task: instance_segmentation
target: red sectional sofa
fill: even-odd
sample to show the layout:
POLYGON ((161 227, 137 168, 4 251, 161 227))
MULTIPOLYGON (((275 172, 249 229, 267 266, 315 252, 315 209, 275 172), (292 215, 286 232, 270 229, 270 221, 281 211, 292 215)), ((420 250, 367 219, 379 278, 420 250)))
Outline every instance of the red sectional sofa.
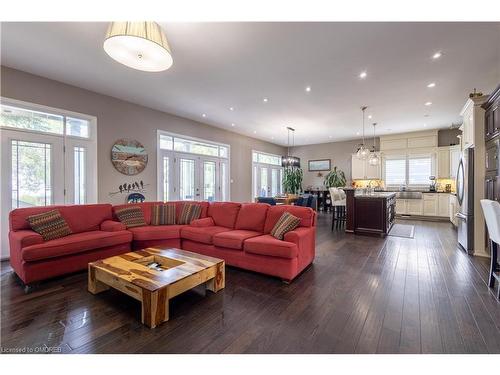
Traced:
MULTIPOLYGON (((9 234, 11 261, 12 266, 23 282, 27 284, 60 275, 86 269, 89 262, 137 249, 154 246, 175 247, 224 259, 226 264, 278 277, 288 282, 292 280, 313 261, 315 253, 315 236, 316 214, 311 208, 295 206, 271 206, 259 203, 208 202, 195 202, 202 206, 200 218, 187 225, 174 225, 154 226, 150 225, 152 206, 160 202, 146 202, 132 205, 141 207, 147 226, 126 229, 125 225, 117 221, 113 211, 126 205, 113 206, 106 204, 37 207, 12 210, 10 214, 10 230, 9 234), (44 242, 40 235, 31 230, 27 221, 28 216, 48 211, 57 208, 66 220, 73 234, 59 239, 44 242), (286 234, 282 242, 269 234, 285 210, 301 219, 300 226, 286 234)), ((168 202, 176 205, 176 215, 180 215, 182 205, 187 202, 168 202)))

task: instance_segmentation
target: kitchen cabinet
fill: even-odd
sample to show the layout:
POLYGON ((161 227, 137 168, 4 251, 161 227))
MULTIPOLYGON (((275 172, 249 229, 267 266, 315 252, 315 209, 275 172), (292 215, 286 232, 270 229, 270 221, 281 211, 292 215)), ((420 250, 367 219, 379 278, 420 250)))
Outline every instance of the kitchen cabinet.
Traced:
POLYGON ((423 199, 406 199, 406 214, 411 215, 423 215, 423 199))
POLYGON ((406 214, 406 199, 396 199, 395 210, 396 214, 403 215, 401 214, 406 214))
POLYGON ((496 175, 497 173, 499 161, 498 157, 499 149, 499 139, 497 138, 486 143, 486 148, 485 152, 486 154, 485 163, 486 173, 496 175))
POLYGON ((456 146, 451 146, 449 151, 450 155, 450 178, 452 179, 456 179, 457 172, 461 154, 460 146, 458 145, 456 146))
MULTIPOLYGON (((376 234, 382 236, 386 236, 392 227, 395 217, 394 207, 395 203, 395 192, 384 192, 372 194, 354 194, 353 190, 346 190, 347 198, 346 196, 347 212, 347 216, 354 216, 352 220, 347 220, 347 222, 353 222, 354 226, 353 230, 355 234, 376 234), (350 199, 350 194, 354 195, 354 199, 350 199)), ((346 231, 348 230, 346 223, 346 231)))
POLYGON ((358 159, 354 153, 352 156, 351 169, 351 176, 352 180, 362 179, 361 180, 381 179, 381 164, 374 166, 370 165, 367 160, 358 159))
POLYGON ((450 198, 450 194, 442 193, 438 194, 437 193, 438 207, 438 211, 437 216, 442 217, 449 217, 450 215, 450 204, 449 202, 450 198))
POLYGON ((422 204, 423 208, 423 215, 426 216, 438 216, 438 194, 436 193, 425 193, 427 194, 423 194, 423 202, 422 204))
POLYGON ((437 155, 438 157, 438 163, 437 178, 441 178, 446 179, 450 178, 450 170, 451 172, 450 163, 450 151, 449 147, 440 147, 439 146, 437 155))

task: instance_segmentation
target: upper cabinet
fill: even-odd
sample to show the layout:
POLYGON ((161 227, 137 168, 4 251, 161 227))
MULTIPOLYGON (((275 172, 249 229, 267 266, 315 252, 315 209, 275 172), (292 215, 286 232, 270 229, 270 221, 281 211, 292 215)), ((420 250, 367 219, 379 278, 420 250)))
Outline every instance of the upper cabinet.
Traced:
POLYGON ((484 125, 485 139, 487 141, 499 135, 500 133, 500 84, 497 88, 488 99, 488 101, 481 106, 485 109, 485 121, 484 125))
POLYGON ((446 179, 455 179, 456 177, 461 152, 459 145, 454 146, 438 147, 437 156, 437 178, 446 179))
POLYGON ((380 136, 380 149, 382 152, 413 149, 433 148, 438 146, 438 130, 433 130, 429 131, 415 132, 392 135, 380 136))
POLYGON ((477 97, 469 98, 463 108, 460 114, 463 120, 463 123, 461 127, 462 133, 462 147, 466 148, 474 146, 477 144, 484 144, 484 140, 488 132, 486 126, 484 110, 481 106, 485 103, 489 96, 481 96, 477 97))
POLYGON ((381 165, 379 164, 375 166, 370 165, 367 160, 362 160, 357 158, 356 154, 352 154, 352 168, 351 172, 352 176, 352 180, 361 179, 381 179, 381 165))

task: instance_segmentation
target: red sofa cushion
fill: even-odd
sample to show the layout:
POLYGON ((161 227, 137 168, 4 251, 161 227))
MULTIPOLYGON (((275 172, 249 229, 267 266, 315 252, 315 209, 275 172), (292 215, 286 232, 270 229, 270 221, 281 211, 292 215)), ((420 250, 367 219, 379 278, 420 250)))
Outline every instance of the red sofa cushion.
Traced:
POLYGON ((65 237, 26 247, 22 249, 22 259, 25 261, 34 261, 74 254, 86 251, 128 243, 132 240, 132 234, 128 231, 111 232, 95 231, 90 231, 81 233, 69 235, 65 237))
POLYGON ((261 203, 244 203, 239 210, 235 226, 235 229, 239 229, 263 232, 267 212, 270 206, 269 204, 261 203))
POLYGON ((277 206, 271 206, 268 210, 264 228, 264 233, 270 233, 275 225, 281 217, 284 212, 288 212, 293 215, 301 219, 299 227, 310 227, 315 225, 315 219, 316 213, 311 208, 307 207, 286 205, 281 205, 277 206))
POLYGON ((181 238, 199 242, 207 244, 213 244, 213 236, 218 233, 229 231, 232 229, 224 227, 219 226, 203 227, 198 227, 184 226, 181 230, 181 238))
POLYGON ((57 209, 65 220, 73 233, 79 233, 87 231, 92 231, 99 230, 100 224, 104 221, 112 218, 112 206, 109 204, 90 204, 88 205, 49 206, 24 208, 16 209, 10 212, 9 216, 10 230, 32 229, 27 220, 28 216, 34 215, 57 209))
POLYGON ((171 239, 180 238, 180 230, 185 226, 181 225, 161 225, 157 226, 145 226, 141 227, 129 228, 128 230, 133 233, 133 237, 134 241, 156 240, 171 239))
POLYGON ((231 231, 218 233, 213 236, 213 244, 217 246, 234 249, 243 250, 243 243, 246 239, 262 235, 262 233, 260 232, 248 230, 233 230, 231 231))
POLYGON ((256 254, 279 257, 286 258, 296 258, 298 255, 298 249, 296 244, 290 242, 279 240, 270 235, 265 234, 267 235, 263 235, 245 240, 243 248, 244 248, 245 252, 256 254))
POLYGON ((216 226, 220 226, 233 229, 235 224, 236 220, 241 204, 233 202, 214 202, 209 205, 208 212, 208 216, 212 217, 214 221, 216 226))

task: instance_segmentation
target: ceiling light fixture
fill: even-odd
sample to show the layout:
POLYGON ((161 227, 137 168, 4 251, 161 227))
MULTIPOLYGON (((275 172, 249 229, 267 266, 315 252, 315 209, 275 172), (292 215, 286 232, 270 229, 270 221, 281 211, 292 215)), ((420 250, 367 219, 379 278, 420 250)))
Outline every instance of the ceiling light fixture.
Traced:
POLYGON ((365 160, 370 152, 366 147, 365 144, 365 111, 367 108, 367 106, 362 106, 361 108, 362 112, 362 116, 363 120, 362 121, 363 126, 362 133, 362 143, 360 144, 358 149, 356 153, 357 158, 360 159, 365 160))
POLYGON ((442 56, 442 52, 440 51, 435 52, 432 56, 432 57, 434 60, 438 59, 442 56))
POLYGON ((155 22, 111 22, 108 29, 103 45, 105 52, 116 61, 131 68, 143 71, 152 72, 158 72, 166 70, 172 66, 173 60, 170 49, 165 34, 159 25, 155 22))
POLYGON ((372 119, 372 115, 368 115, 368 119, 372 119))
POLYGON ((433 88, 437 85, 433 82, 431 83, 430 83, 426 86, 429 88, 433 88))
POLYGON ((231 123, 231 126, 234 127, 236 125, 233 123, 231 123))
POLYGON ((252 132, 255 134, 258 132, 255 130, 252 132))
POLYGON ((267 103, 268 102, 268 98, 263 98, 263 102, 267 103))
POLYGON ((380 158, 376 151, 375 144, 375 131, 377 123, 373 123, 373 142, 372 149, 368 157, 368 163, 373 166, 379 165, 380 163, 380 158))
POLYGON ((311 91, 311 87, 309 86, 308 85, 305 89, 306 92, 310 92, 311 91))
POLYGON ((292 132, 292 148, 294 145, 294 137, 295 129, 290 127, 287 127, 288 136, 287 143, 287 154, 286 156, 282 156, 282 166, 286 168, 300 168, 300 158, 293 156, 290 155, 290 132, 292 132))
POLYGON ((425 103, 425 106, 429 106, 432 105, 432 102, 429 101, 425 103))
POLYGON ((367 77, 367 72, 365 71, 363 71, 359 74, 359 78, 364 79, 367 77))
POLYGON ((205 112, 204 114, 203 112, 202 117, 204 117, 205 119, 206 115, 205 112))
POLYGON ((230 112, 231 111, 234 111, 234 107, 229 107, 230 112))

